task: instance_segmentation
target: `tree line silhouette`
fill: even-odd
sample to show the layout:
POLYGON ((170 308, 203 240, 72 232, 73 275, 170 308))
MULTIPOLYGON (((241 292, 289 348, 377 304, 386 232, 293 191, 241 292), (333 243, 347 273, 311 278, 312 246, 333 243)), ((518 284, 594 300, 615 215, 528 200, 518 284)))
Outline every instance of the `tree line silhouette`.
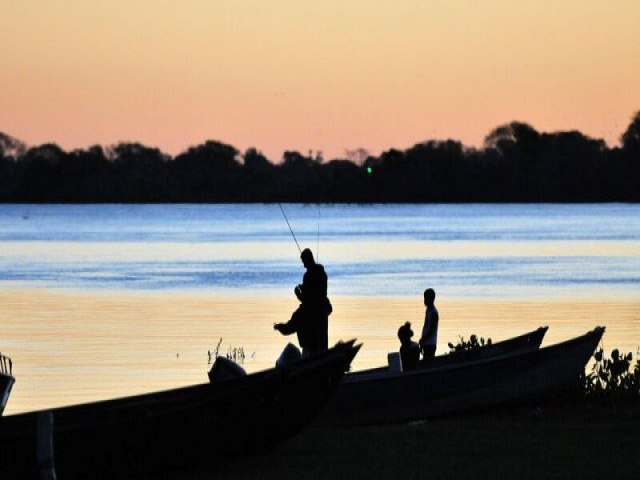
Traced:
POLYGON ((279 163, 270 162, 259 150, 251 148, 242 154, 234 147, 217 141, 207 141, 172 157, 155 148, 135 143, 122 143, 108 147, 96 146, 67 152, 51 143, 28 147, 22 142, 0 131, 0 202, 104 203, 217 202, 570 202, 640 202, 640 115, 638 111, 621 137, 621 145, 609 148, 604 140, 591 138, 578 131, 539 132, 527 123, 513 122, 497 127, 488 134, 482 148, 469 148, 454 140, 429 140, 404 150, 391 149, 376 157, 359 148, 351 158, 325 161, 318 155, 287 151, 279 163))

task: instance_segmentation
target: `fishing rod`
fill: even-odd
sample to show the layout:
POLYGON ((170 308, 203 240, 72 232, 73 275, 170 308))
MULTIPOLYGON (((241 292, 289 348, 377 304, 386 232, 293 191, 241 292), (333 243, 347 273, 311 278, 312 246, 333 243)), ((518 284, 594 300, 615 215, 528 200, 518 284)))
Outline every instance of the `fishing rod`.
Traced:
POLYGON ((292 236, 299 251, 302 255, 302 251, 299 245, 295 235, 292 229, 286 214, 280 202, 278 202, 278 204, 283 215, 288 226, 292 236))

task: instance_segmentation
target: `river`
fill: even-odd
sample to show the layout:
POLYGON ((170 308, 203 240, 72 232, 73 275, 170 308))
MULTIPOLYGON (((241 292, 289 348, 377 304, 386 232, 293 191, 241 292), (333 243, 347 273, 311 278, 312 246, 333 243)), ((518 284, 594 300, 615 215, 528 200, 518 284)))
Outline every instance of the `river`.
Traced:
MULTIPOLYGON (((12 357, 17 381, 5 414, 176 387, 206 381, 208 355, 222 338, 220 353, 242 347, 245 353, 244 366, 249 372, 270 367, 288 340, 272 330, 273 322, 285 321, 297 305, 292 289, 303 277, 298 250, 277 203, 241 205, 0 205, 0 351, 12 357)), ((436 290, 441 319, 438 354, 448 351, 447 343, 474 333, 497 341, 544 324, 551 326, 543 345, 578 335, 600 324, 608 326, 603 342, 606 350, 618 347, 635 353, 640 343, 640 206, 623 204, 571 205, 543 204, 511 205, 312 205, 288 204, 282 205, 300 246, 312 248, 326 268, 334 311, 330 319, 330 342, 356 337, 365 344, 353 367, 357 369, 385 363, 387 352, 398 348, 397 327, 410 320, 418 335, 425 315, 421 292, 429 286, 436 290)))

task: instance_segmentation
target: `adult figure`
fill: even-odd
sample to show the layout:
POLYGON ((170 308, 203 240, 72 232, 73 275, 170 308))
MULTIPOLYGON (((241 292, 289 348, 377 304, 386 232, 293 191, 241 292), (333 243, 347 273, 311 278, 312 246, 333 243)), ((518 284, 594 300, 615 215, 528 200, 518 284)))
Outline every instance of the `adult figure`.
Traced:
POLYGON ((316 263, 311 250, 304 249, 300 257, 306 270, 303 277, 303 282, 295 287, 294 292, 301 304, 292 315, 289 322, 274 324, 274 329, 285 335, 297 333, 299 343, 304 357, 328 350, 328 317, 333 310, 327 295, 327 277, 323 265, 316 263))
POLYGON ((424 291, 424 304, 426 308, 425 315, 425 321, 422 332, 421 338, 419 342, 423 353, 423 360, 428 360, 434 357, 437 344, 437 336, 439 317, 438 311, 435 305, 435 291, 431 288, 429 288, 424 291))
POLYGON ((398 329, 398 337, 401 343, 400 353, 403 371, 408 371, 413 369, 418 365, 420 356, 420 349, 419 344, 411 340, 414 333, 411 329, 411 322, 407 322, 398 329))

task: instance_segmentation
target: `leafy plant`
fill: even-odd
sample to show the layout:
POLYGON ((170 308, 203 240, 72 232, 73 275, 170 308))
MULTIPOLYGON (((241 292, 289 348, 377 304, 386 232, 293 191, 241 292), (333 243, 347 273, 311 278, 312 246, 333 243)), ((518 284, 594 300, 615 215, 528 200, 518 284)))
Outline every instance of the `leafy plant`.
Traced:
POLYGON ((448 345, 450 349, 450 353, 461 351, 471 350, 479 348, 488 345, 492 344, 491 338, 487 338, 486 342, 482 336, 478 340, 478 335, 472 334, 469 339, 470 340, 465 340, 463 336, 459 336, 459 341, 455 344, 449 342, 448 345))
POLYGON ((594 363, 590 372, 584 378, 584 395, 587 400, 596 403, 602 403, 611 405, 625 403, 636 402, 640 400, 640 359, 636 359, 634 366, 632 353, 623 354, 616 348, 612 352, 609 359, 601 348, 594 353, 594 363))

